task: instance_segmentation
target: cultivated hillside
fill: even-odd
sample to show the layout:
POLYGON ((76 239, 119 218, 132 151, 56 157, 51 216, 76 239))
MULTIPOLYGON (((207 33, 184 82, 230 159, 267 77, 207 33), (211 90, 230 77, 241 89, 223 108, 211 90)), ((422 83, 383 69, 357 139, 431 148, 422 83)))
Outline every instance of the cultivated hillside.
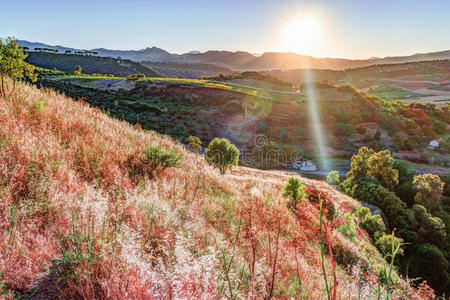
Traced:
MULTIPOLYGON (((388 266, 360 229, 351 214, 359 203, 324 183, 298 178, 307 185, 307 197, 299 201, 296 207, 290 207, 281 193, 289 175, 279 172, 268 172, 240 167, 223 176, 206 164, 203 157, 189 152, 169 138, 150 131, 145 131, 110 117, 81 101, 76 102, 50 89, 41 89, 21 83, 12 91, 12 82, 8 81, 7 97, 0 97, 0 250, 0 291, 5 298, 13 298, 26 294, 40 299, 71 298, 104 299, 195 298, 199 299, 247 297, 253 294, 257 299, 283 296, 313 299, 326 298, 320 255, 319 197, 324 201, 326 244, 324 266, 330 279, 335 275, 336 298, 354 298, 359 292, 364 299, 375 298, 378 293, 385 294, 384 283, 377 283, 377 272, 388 266), (182 159, 181 165, 146 178, 139 167, 146 165, 142 150, 151 146, 178 153, 182 159), (336 263, 335 273, 330 258, 336 263)), ((399 297, 414 299, 424 298, 426 289, 414 290, 395 275, 395 270, 390 292, 399 297)))
POLYGON ((140 64, 130 60, 105 57, 86 56, 82 55, 68 54, 57 54, 49 53, 29 52, 26 61, 29 63, 41 68, 52 69, 56 68, 61 71, 68 72, 73 72, 78 65, 82 67, 83 73, 90 74, 94 73, 109 74, 117 76, 126 76, 134 74, 144 74, 147 76, 161 76, 161 74, 153 70, 149 67, 146 67, 140 64))

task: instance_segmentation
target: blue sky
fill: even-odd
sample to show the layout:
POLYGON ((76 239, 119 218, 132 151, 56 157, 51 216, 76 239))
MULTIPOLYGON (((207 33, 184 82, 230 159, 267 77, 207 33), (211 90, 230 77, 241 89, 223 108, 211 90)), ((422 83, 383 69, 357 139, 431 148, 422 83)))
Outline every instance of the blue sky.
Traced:
POLYGON ((262 53, 266 51, 294 51, 285 46, 280 36, 286 23, 290 20, 305 16, 312 16, 320 23, 321 35, 313 49, 303 49, 301 54, 308 54, 323 57, 365 58, 375 56, 407 55, 419 52, 428 52, 450 49, 450 0, 427 0, 423 1, 405 0, 318 0, 314 1, 274 0, 171 1, 117 0, 81 0, 73 1, 22 0, 4 2, 0 11, 0 37, 12 36, 22 39, 79 48, 141 49, 150 46, 157 46, 174 53, 181 53, 193 50, 243 50, 255 53, 262 53))

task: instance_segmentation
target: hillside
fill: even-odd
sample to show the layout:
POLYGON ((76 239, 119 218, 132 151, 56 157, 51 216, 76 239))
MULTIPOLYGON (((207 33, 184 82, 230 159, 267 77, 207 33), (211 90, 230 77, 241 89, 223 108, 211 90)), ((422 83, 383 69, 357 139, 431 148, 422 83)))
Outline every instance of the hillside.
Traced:
MULTIPOLYGON (((389 267, 376 249, 361 232, 351 213, 360 204, 322 182, 298 178, 307 185, 307 196, 291 210, 281 192, 290 175, 280 172, 269 172, 240 167, 223 176, 206 164, 202 156, 188 152, 182 145, 152 131, 145 131, 110 117, 81 101, 75 101, 49 89, 40 90, 27 84, 19 83, 13 92, 11 82, 7 79, 7 97, 0 97, 0 227, 0 259, 1 265, 0 292, 7 297, 34 296, 38 299, 73 298, 101 299, 146 298, 195 298, 272 297, 325 298, 326 291, 321 269, 318 198, 324 200, 325 226, 327 237, 324 266, 330 276, 335 275, 336 296, 340 299, 350 298, 359 293, 366 299, 386 292, 384 283, 377 281, 377 273, 389 267), (151 146, 178 153, 182 159, 181 165, 157 174, 150 178, 140 177, 139 163, 144 149, 151 146)), ((394 273, 390 291, 399 297, 411 299, 426 299, 430 294, 424 285, 416 291, 394 273)))
POLYGON ((263 73, 293 84, 298 85, 311 80, 326 81, 338 85, 350 85, 368 94, 372 94, 386 100, 399 100, 409 103, 419 102, 420 103, 432 103, 439 106, 443 106, 450 103, 450 59, 444 60, 436 60, 391 64, 374 65, 365 67, 348 69, 343 71, 323 70, 315 69, 309 70, 305 69, 289 70, 276 70, 263 73))
MULTIPOLYGON (((136 61, 169 62, 197 63, 212 64, 218 66, 241 71, 256 71, 280 69, 285 70, 303 68, 309 68, 339 70, 381 64, 393 64, 400 63, 433 60, 450 59, 450 50, 427 53, 422 53, 404 56, 364 59, 320 58, 285 52, 267 52, 259 56, 254 55, 244 51, 212 51, 177 54, 171 53, 163 49, 156 47, 148 47, 141 50, 114 50, 101 48, 93 49, 100 56, 128 59, 136 61)), ((73 52, 81 50, 59 46, 53 46, 40 43, 35 43, 22 40, 18 40, 19 45, 28 47, 32 50, 37 47, 56 49, 61 52, 68 50, 73 52)))
POLYGON ((66 72, 73 72, 77 65, 82 66, 83 73, 90 74, 94 73, 109 74, 117 76, 126 76, 134 74, 144 74, 147 76, 162 76, 159 73, 151 69, 133 61, 124 59, 119 60, 114 58, 78 55, 72 54, 57 54, 49 53, 29 52, 26 61, 38 67, 49 69, 57 69, 66 72))
POLYGON ((231 70, 227 68, 217 66, 212 64, 196 63, 169 62, 156 62, 144 61, 140 63, 160 73, 171 77, 175 76, 185 78, 193 78, 191 79, 199 78, 207 76, 217 76, 220 74, 231 74, 236 73, 231 70))
POLYGON ((324 172, 333 169, 345 171, 350 167, 350 158, 364 145, 378 150, 389 149, 395 154, 412 161, 421 163, 426 170, 433 168, 433 172, 448 173, 450 162, 447 157, 450 150, 447 143, 436 149, 428 149, 428 142, 435 138, 449 139, 446 135, 450 120, 447 108, 414 104, 405 105, 368 96, 347 86, 340 87, 316 83, 312 86, 328 155, 332 158, 327 167, 318 153, 315 131, 313 127, 307 86, 301 87, 299 92, 283 91, 285 83, 276 81, 272 76, 240 75, 231 81, 249 85, 259 82, 259 88, 236 86, 225 81, 220 83, 204 81, 174 79, 162 80, 155 78, 137 83, 119 79, 107 80, 90 77, 63 77, 39 80, 38 85, 55 88, 76 99, 83 98, 92 105, 107 111, 113 116, 134 123, 139 123, 146 129, 152 129, 169 135, 184 143, 189 135, 199 136, 206 143, 217 136, 227 137, 241 149, 244 164, 256 167, 290 169, 295 159, 313 159, 324 172), (278 156, 282 159, 265 160, 260 158, 267 153, 278 156), (280 92, 268 92, 260 87, 279 88, 280 92), (262 144, 256 143, 259 138, 263 139, 262 144))

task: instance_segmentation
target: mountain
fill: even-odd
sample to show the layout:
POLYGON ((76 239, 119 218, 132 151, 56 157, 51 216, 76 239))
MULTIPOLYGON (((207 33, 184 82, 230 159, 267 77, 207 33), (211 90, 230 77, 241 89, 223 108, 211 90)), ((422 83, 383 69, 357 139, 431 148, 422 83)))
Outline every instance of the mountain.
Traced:
MULTIPOLYGON (((307 68, 341 70, 350 68, 363 67, 378 64, 388 64, 440 59, 450 59, 450 50, 427 53, 420 53, 407 56, 400 56, 380 58, 361 59, 357 60, 337 58, 317 58, 310 56, 293 53, 266 52, 259 56, 243 51, 232 52, 230 51, 207 51, 202 53, 195 51, 182 54, 174 54, 157 47, 149 47, 139 50, 114 50, 101 48, 91 49, 97 51, 99 56, 115 57, 119 57, 136 61, 169 62, 198 63, 211 64, 239 71, 252 70, 252 71, 273 70, 279 69, 283 70, 307 68)), ((53 46, 40 43, 29 42, 24 40, 17 40, 20 45, 28 47, 32 50, 37 47, 58 49, 60 53, 66 50, 79 51, 78 49, 70 48, 57 45, 53 46)))

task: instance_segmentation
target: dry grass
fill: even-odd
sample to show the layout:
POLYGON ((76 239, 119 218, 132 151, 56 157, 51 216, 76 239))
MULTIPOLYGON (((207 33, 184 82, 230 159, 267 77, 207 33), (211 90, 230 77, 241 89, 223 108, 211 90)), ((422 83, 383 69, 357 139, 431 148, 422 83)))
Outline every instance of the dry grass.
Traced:
MULTIPOLYGON (((326 297, 320 266, 318 225, 319 214, 315 197, 319 192, 336 210, 338 218, 350 212, 359 203, 322 182, 299 178, 309 187, 310 200, 301 200, 295 213, 289 210, 281 194, 289 174, 238 167, 230 174, 223 176, 206 164, 201 156, 190 153, 169 138, 150 131, 143 131, 121 121, 114 119, 80 101, 76 102, 52 90, 39 90, 27 84, 20 84, 7 98, 0 98, 0 264, 3 274, 0 278, 0 290, 6 298, 28 294, 48 298, 64 297, 69 298, 104 299, 199 298, 254 297, 260 299, 267 296, 318 299, 326 297), (134 151, 153 146, 177 151, 184 159, 180 167, 166 170, 156 178, 136 183, 129 179, 125 161, 134 151)), ((340 233, 333 221, 329 221, 330 235, 334 246, 352 253, 357 262, 347 269, 342 265, 337 268, 338 298, 354 298, 359 288, 365 299, 377 296, 375 268, 386 263, 363 235, 353 241, 340 233), (365 278, 357 285, 359 267, 363 261, 365 278)), ((419 293, 398 278, 397 291, 410 298, 418 298, 419 293)), ((332 270, 328 257, 325 265, 332 270)))

